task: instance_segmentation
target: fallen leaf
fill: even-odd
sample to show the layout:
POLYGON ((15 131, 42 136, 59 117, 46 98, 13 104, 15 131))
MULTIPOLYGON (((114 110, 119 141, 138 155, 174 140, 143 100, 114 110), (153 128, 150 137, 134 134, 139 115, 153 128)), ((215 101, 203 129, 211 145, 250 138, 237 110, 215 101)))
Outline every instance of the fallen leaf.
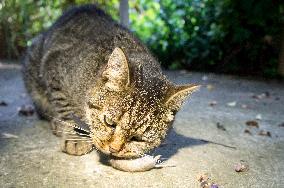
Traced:
POLYGON ((2 137, 0 138, 8 138, 6 139, 13 138, 18 138, 18 136, 13 134, 7 133, 2 133, 2 137))
POLYGON ((244 133, 251 135, 252 135, 251 131, 247 129, 246 130, 245 128, 244 133))
POLYGON ((200 176, 199 174, 198 180, 200 183, 200 187, 203 188, 209 188, 209 181, 208 183, 209 178, 207 174, 201 174, 200 176))
POLYGON ((235 164, 234 169, 236 172, 244 172, 249 170, 249 165, 243 162, 238 162, 240 163, 235 164))
POLYGON ((250 127, 254 127, 259 128, 259 126, 258 122, 257 122, 253 120, 249 121, 248 122, 247 120, 246 125, 250 127))
POLYGON ((210 179, 207 174, 202 174, 198 176, 198 180, 200 183, 200 187, 203 188, 218 188, 218 185, 216 183, 212 183, 210 179))
POLYGON ((217 128, 223 131, 226 131, 225 127, 218 122, 217 121, 216 127, 217 125, 217 128))
POLYGON ((18 111, 19 115, 28 116, 32 116, 34 114, 34 110, 33 106, 29 105, 25 105, 21 106, 19 109, 18 107, 18 111))
POLYGON ((210 184, 206 181, 204 181, 200 183, 200 187, 203 188, 210 188, 209 185, 210 184))
POLYGON ((213 106, 217 105, 217 101, 211 101, 209 104, 209 106, 213 106))
POLYGON ((208 175, 206 174, 200 174, 197 179, 199 182, 206 181, 209 179, 208 175))
POLYGON ((0 106, 7 106, 8 105, 5 101, 1 100, 0 102, 0 106))
POLYGON ((269 131, 261 130, 260 130, 258 134, 258 135, 262 136, 266 136, 271 137, 271 133, 269 131))
POLYGON ((236 101, 232 101, 232 102, 227 103, 227 106, 231 107, 235 107, 237 103, 236 101))

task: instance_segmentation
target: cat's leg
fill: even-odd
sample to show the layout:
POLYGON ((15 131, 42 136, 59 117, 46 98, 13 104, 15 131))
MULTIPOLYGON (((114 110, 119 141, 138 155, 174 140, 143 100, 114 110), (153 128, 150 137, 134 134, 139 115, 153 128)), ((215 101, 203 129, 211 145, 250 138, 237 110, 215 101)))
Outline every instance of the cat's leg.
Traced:
POLYGON ((92 151, 93 149, 93 145, 92 140, 89 136, 82 133, 76 132, 72 125, 74 125, 74 121, 65 119, 66 120, 59 120, 63 118, 55 118, 51 121, 51 125, 53 133, 58 136, 61 136, 61 150, 66 153, 72 155, 83 155, 88 153, 92 151))
MULTIPOLYGON (((50 126, 53 133, 54 134, 57 136, 61 136, 63 135, 63 131, 72 131, 73 129, 72 125, 74 125, 70 121, 69 115, 73 112, 74 114, 73 109, 69 103, 66 96, 61 91, 57 90, 57 92, 54 88, 49 92, 50 94, 50 99, 52 106, 53 110, 53 114, 54 114, 50 123, 50 126)), ((54 83, 49 87, 53 86, 54 87, 55 84, 54 83)))
POLYGON ((54 90, 52 97, 52 103, 54 107, 54 109, 57 115, 52 119, 51 124, 51 128, 54 134, 62 137, 61 148, 62 151, 68 154, 73 155, 83 155, 88 153, 92 151, 93 150, 93 146, 91 138, 86 134, 78 132, 79 131, 74 128, 76 124, 72 118, 71 119, 71 114, 75 114, 74 111, 75 111, 73 107, 67 102, 66 98, 62 93, 56 92, 54 90))

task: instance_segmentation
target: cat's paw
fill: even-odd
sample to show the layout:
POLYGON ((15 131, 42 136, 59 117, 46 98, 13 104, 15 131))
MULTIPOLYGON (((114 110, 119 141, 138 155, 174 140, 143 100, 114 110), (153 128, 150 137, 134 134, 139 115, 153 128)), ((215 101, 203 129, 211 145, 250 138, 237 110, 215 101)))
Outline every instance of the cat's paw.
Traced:
POLYGON ((52 121, 51 119, 50 126, 51 129, 53 134, 59 137, 61 137, 63 135, 63 131, 64 129, 63 124, 62 124, 58 121, 54 119, 52 121))
POLYGON ((78 156, 86 154, 92 151, 93 149, 93 144, 89 141, 91 140, 86 140, 78 138, 79 139, 73 138, 69 138, 71 139, 66 138, 68 139, 63 140, 61 147, 62 151, 68 154, 72 155, 76 155, 78 156))

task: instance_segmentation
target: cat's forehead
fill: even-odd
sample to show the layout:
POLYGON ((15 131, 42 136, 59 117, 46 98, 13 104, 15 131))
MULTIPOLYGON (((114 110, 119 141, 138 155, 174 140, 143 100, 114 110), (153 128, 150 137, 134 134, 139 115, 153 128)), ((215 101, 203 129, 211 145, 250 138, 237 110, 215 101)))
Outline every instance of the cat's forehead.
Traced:
POLYGON ((138 82, 134 84, 134 88, 133 93, 136 97, 145 102, 151 103, 155 103, 160 101, 164 98, 169 87, 169 84, 158 79, 152 78, 151 79, 143 80, 140 83, 138 82))
POLYGON ((157 92, 156 90, 150 90, 146 88, 140 88, 131 94, 132 98, 131 100, 132 104, 131 106, 134 114, 139 114, 143 115, 148 114, 157 114, 158 112, 163 110, 163 104, 164 96, 162 92, 160 91, 157 92))

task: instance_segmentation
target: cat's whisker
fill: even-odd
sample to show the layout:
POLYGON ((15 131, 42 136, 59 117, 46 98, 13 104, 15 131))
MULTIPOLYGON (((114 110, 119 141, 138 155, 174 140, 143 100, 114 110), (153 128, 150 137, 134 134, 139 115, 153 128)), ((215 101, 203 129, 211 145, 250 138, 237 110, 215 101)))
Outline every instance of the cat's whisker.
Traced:
POLYGON ((74 131, 66 131, 62 130, 62 131, 57 130, 52 132, 67 134, 70 135, 76 135, 88 137, 90 138, 90 135, 88 134, 81 133, 74 131))
POLYGON ((64 140, 69 141, 80 141, 93 142, 91 140, 87 139, 73 138, 75 139, 69 138, 64 140))
MULTIPOLYGON (((75 133, 73 133, 79 135, 83 136, 87 136, 90 137, 90 130, 86 130, 88 125, 86 124, 73 114, 72 115, 71 117, 75 123, 79 124, 78 125, 74 124, 71 124, 71 123, 55 117, 51 116, 47 114, 44 114, 47 116, 54 119, 55 120, 63 124, 61 125, 56 125, 58 126, 62 126, 66 125, 73 128, 86 132, 86 133, 79 132, 75 130, 75 133), (83 126, 84 128, 81 127, 83 126)), ((58 130, 57 132, 59 132, 58 130)))

